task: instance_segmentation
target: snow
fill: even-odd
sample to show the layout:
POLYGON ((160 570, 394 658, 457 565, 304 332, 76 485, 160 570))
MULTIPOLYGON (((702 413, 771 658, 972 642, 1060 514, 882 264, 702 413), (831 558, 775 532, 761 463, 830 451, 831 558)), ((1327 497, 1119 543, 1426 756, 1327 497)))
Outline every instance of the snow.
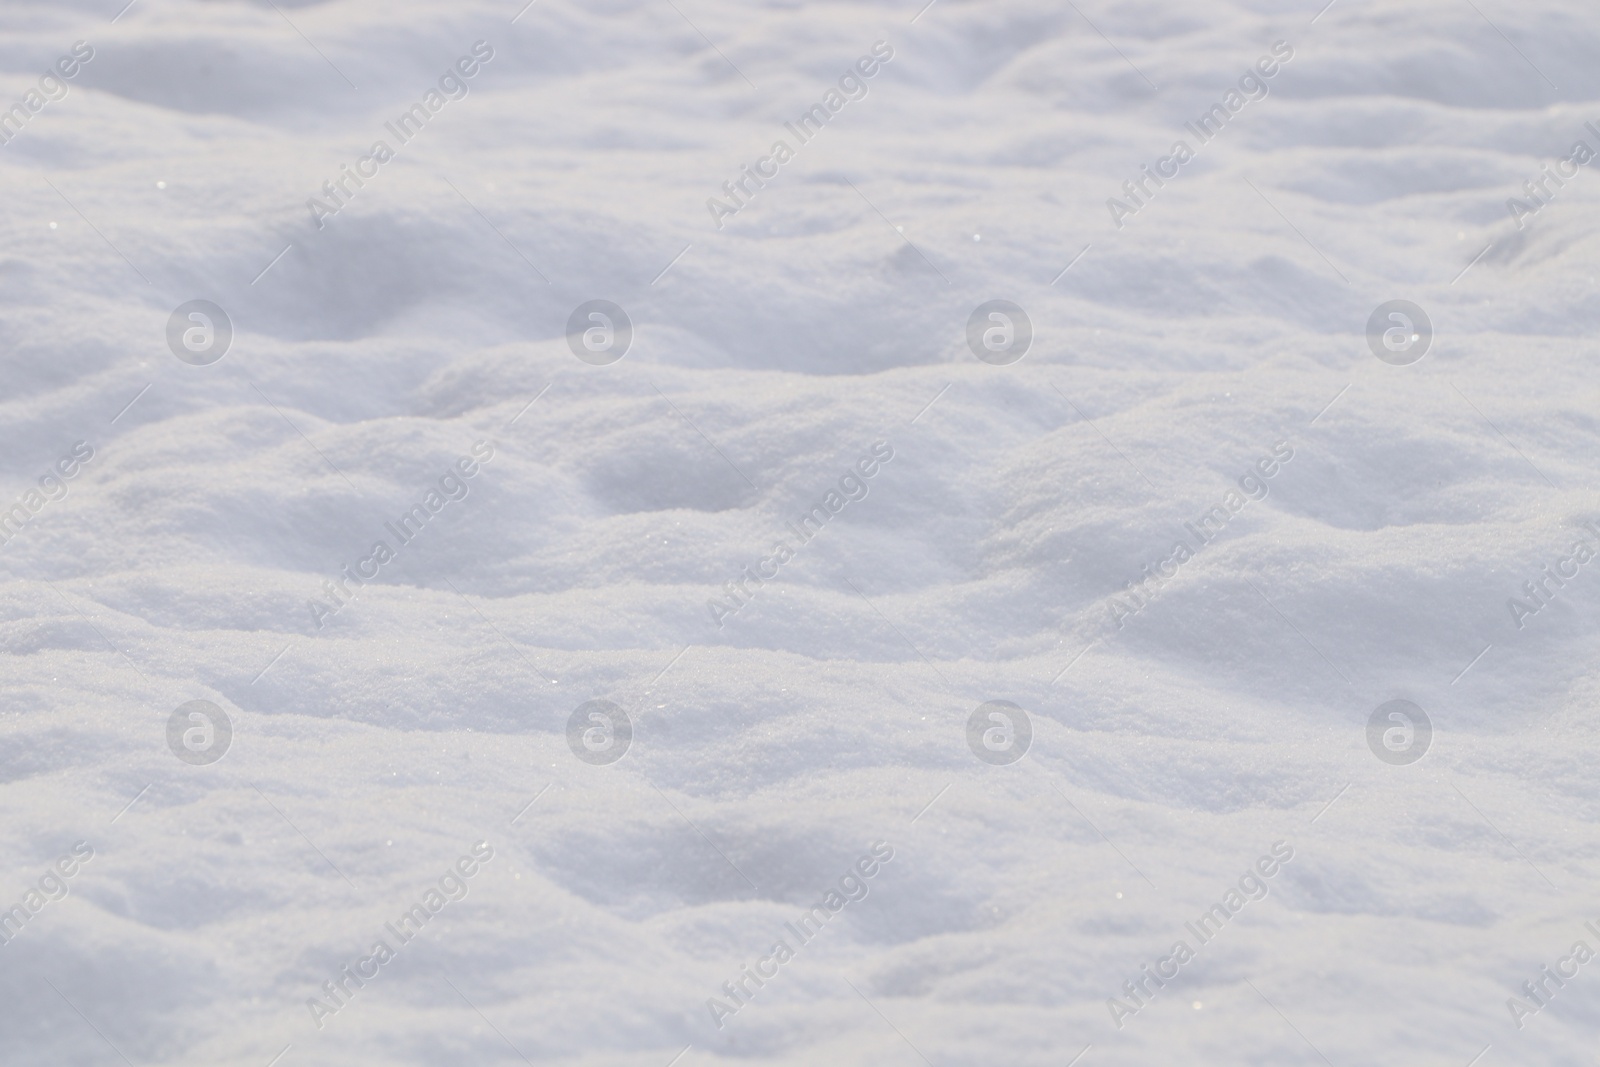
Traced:
POLYGON ((0 1062, 22 1065, 825 1064, 1589 1064, 1600 1007, 1596 759, 1600 399, 1591 368, 1600 301, 1592 244, 1600 188, 1577 142, 1600 152, 1593 10, 1575 0, 1181 4, 1179 0, 807 3, 335 0, 17 0, 0 11, 1 135, 0 566, 6 743, 0 750, 0 1062), (1229 117, 1209 141, 1189 128, 1218 105, 1229 117), (816 105, 823 130, 790 131, 816 105))

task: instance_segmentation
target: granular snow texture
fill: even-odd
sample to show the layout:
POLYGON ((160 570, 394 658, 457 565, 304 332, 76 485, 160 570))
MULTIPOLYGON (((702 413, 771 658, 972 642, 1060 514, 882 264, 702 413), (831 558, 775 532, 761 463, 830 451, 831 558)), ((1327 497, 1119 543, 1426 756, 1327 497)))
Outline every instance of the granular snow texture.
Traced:
POLYGON ((1600 24, 1585 1, 1174 0, 763 0, 13 0, 0 11, 0 370, 0 568, 6 740, 0 762, 0 1063, 25 1067, 956 1065, 1592 1065, 1600 1005, 1599 740, 1600 390, 1595 387, 1600 24))

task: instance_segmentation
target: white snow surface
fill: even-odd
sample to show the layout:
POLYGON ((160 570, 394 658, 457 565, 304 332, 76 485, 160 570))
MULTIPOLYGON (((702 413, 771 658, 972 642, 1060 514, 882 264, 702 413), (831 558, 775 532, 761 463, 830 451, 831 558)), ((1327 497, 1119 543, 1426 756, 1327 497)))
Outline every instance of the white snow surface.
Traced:
POLYGON ((135 0, 13 0, 0 9, 0 101, 10 106, 81 40, 94 56, 0 148, 0 507, 25 502, 0 556, 5 745, 0 750, 0 908, 23 909, 0 953, 0 1062, 9 1065, 992 1065, 1592 1065, 1600 976, 1572 947, 1600 950, 1596 775, 1600 570, 1572 554, 1598 521, 1596 176, 1584 165, 1520 221, 1507 208, 1582 140, 1600 150, 1600 22, 1584 0, 1294 0, 935 0, 535 0, 135 0), (594 367, 568 347, 568 315, 595 298, 620 304, 634 325, 626 357, 594 367), (1368 315, 1397 298, 1421 305, 1435 332, 1422 360, 1393 366, 1368 347, 1368 315), (222 360, 191 366, 168 348, 168 317, 195 298, 219 304, 235 332, 222 360), (995 298, 1022 306, 1034 332, 1023 359, 993 366, 968 348, 967 317, 995 298), (1136 583, 1262 459, 1275 473, 1171 579, 1136 583), (568 717, 593 698, 624 708, 634 735, 620 761, 590 765, 568 746, 568 717), (1421 706, 1434 732, 1421 761, 1392 765, 1368 747, 1368 717, 1396 698, 1421 706), (988 764, 968 745, 968 716, 991 699, 1020 705, 1033 735, 1020 762, 988 764), (233 734, 220 761, 186 763, 167 739, 175 708, 198 699, 224 709, 233 734), (386 129, 481 40, 494 53, 408 144, 386 129), (1279 42, 1293 54, 1208 144, 1186 130, 1279 42), (808 144, 787 129, 881 41, 893 54, 808 144), (795 154, 719 228, 707 202, 783 139, 795 154), (1118 226, 1107 203, 1183 139, 1195 155, 1118 226), (807 944, 789 929, 878 846, 884 861, 807 944), (306 203, 384 139, 395 154, 320 221, 306 203), (403 546, 387 527, 445 479, 466 488, 403 546), (326 584, 381 541, 394 556, 338 611, 326 584), (845 480, 866 487, 805 544, 787 528, 845 480), (492 854, 436 913, 425 896, 480 841, 492 854), (80 441, 94 456, 35 511, 25 500, 80 441), (1246 882, 1267 894, 1236 909, 1225 899, 1275 846, 1293 858, 1246 882), (1194 953, 1159 990, 1141 972, 1183 940, 1194 953), (407 943, 385 928, 420 901, 430 921, 407 943), (1220 901, 1231 918, 1204 943, 1187 927, 1220 901), (796 550, 769 581, 749 580, 783 538, 796 550), (475 447, 494 456, 462 481, 450 473, 475 447), (94 858, 48 874, 81 841, 94 858))

